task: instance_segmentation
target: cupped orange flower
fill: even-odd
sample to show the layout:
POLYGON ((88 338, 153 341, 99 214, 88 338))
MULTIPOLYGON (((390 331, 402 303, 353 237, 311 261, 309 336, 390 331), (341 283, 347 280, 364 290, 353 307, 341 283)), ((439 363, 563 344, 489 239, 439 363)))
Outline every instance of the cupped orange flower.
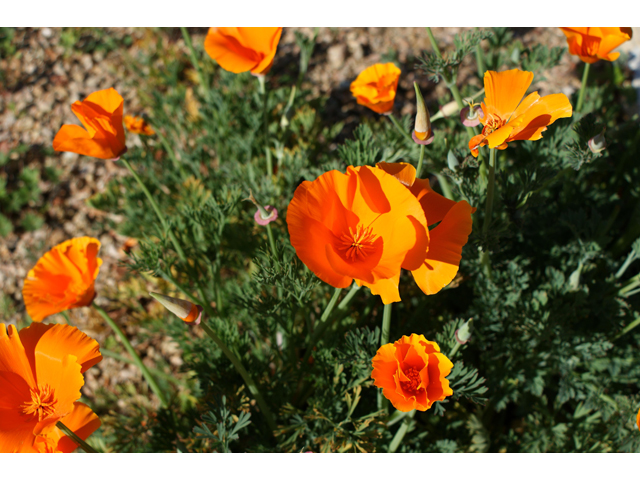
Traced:
POLYGON ((34 322, 40 322, 47 316, 64 311, 68 309, 90 305, 95 296, 94 285, 102 260, 97 257, 101 244, 97 239, 90 237, 82 237, 68 240, 54 247, 40 258, 33 269, 29 271, 22 290, 24 302, 28 313, 34 322))
POLYGON ((112 88, 91 93, 84 101, 76 101, 71 107, 73 112, 85 128, 75 125, 63 125, 56 135, 53 141, 53 147, 55 151, 65 151, 107 160, 116 160, 126 152, 125 135, 123 124, 123 98, 112 88))
POLYGON ((420 267, 425 259, 429 237, 423 210, 415 196, 392 176, 377 168, 363 167, 349 167, 346 174, 333 170, 322 175, 312 182, 306 180, 296 190, 287 212, 287 222, 291 243, 302 262, 322 280, 335 287, 346 288, 354 280, 360 285, 368 286, 374 294, 380 295, 384 304, 399 301, 398 282, 401 267, 412 270, 420 267))
POLYGON ((632 29, 629 27, 560 27, 561 31, 565 34, 569 48, 569 52, 573 55, 578 55, 580 59, 586 63, 593 63, 599 60, 615 61, 621 53, 611 51, 632 38, 632 29))
POLYGON ((124 118, 124 124, 127 130, 132 133, 136 134, 145 135, 152 135, 156 133, 151 126, 147 123, 145 119, 141 117, 135 116, 126 115, 124 118))
POLYGON ((414 410, 427 411, 436 401, 440 401, 453 394, 446 377, 451 371, 453 364, 444 354, 440 353, 440 349, 436 342, 429 341, 422 335, 413 334, 409 337, 404 336, 394 343, 383 345, 372 360, 374 385, 382 389, 383 394, 398 411, 407 412, 414 410))
POLYGON ((487 145, 491 148, 506 149, 508 142, 519 140, 539 140, 547 127, 558 119, 572 116, 572 107, 566 95, 560 93, 540 97, 538 93, 534 92, 523 98, 533 79, 533 73, 516 69, 501 72, 487 71, 484 76, 484 83, 486 95, 482 107, 482 113, 479 118, 484 127, 481 134, 473 137, 469 142, 469 147, 473 156, 478 157, 478 147, 487 145))
MULTIPOLYGON (((425 260, 416 268, 408 268, 411 272, 416 283, 425 294, 429 295, 437 293, 454 279, 458 271, 461 258, 462 249, 467 242, 472 229, 472 214, 477 210, 464 200, 457 202, 450 200, 434 191, 431 187, 428 179, 416 179, 416 169, 411 165, 403 162, 391 163, 379 162, 377 167, 396 177, 418 200, 424 212, 428 226, 438 225, 430 230, 425 260)), ((399 282, 399 276, 389 281, 399 282)))
POLYGON ((636 421, 639 431, 640 429, 640 409, 639 409, 637 414, 636 421))
POLYGON ((221 68, 234 73, 240 73, 248 71, 255 75, 264 75, 270 70, 282 32, 282 27, 211 27, 205 39, 204 48, 211 58, 217 61, 221 68))
POLYGON ((76 444, 55 426, 60 421, 84 440, 100 426, 100 420, 87 405, 76 401, 81 397, 80 389, 84 384, 83 373, 102 359, 97 342, 75 328, 68 325, 34 323, 18 332, 12 324, 7 329, 0 322, 0 452, 6 453, 17 452, 41 453, 48 452, 71 452, 78 448, 76 444))
POLYGON ((381 64, 379 63, 369 67, 360 73, 356 79, 351 84, 350 89, 358 104, 363 105, 378 113, 383 114, 389 113, 392 110, 397 90, 398 82, 401 70, 392 63, 381 64))

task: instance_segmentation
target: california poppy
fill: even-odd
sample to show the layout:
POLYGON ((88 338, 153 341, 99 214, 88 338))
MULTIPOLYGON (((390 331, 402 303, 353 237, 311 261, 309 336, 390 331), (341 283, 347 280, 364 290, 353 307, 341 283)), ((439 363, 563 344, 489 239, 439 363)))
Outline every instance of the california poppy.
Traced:
POLYGON ((95 295, 94 285, 102 260, 97 257, 101 244, 97 239, 90 237, 82 237, 68 240, 52 248, 39 259, 34 268, 29 271, 25 280, 22 292, 27 311, 34 322, 41 322, 45 317, 68 309, 90 305, 95 295))
POLYGON ((282 32, 282 27, 211 27, 205 39, 204 48, 211 58, 217 61, 221 68, 234 73, 240 73, 248 71, 255 75, 264 75, 270 70, 282 32))
POLYGON ((166 308, 186 323, 197 325, 201 322, 201 315, 203 310, 202 306, 194 304, 186 300, 181 299, 152 292, 149 292, 151 296, 164 306, 166 308))
POLYGON ((84 440, 100 426, 100 418, 86 405, 77 401, 81 395, 80 390, 84 383, 83 373, 102 359, 98 343, 74 327, 62 324, 42 324, 34 323, 18 332, 14 326, 0 324, 0 452, 62 452, 67 453, 75 450, 78 446, 55 426, 59 420, 77 435, 84 440))
POLYGON ((91 93, 84 101, 76 101, 71 107, 73 112, 85 128, 75 125, 63 125, 56 135, 53 141, 53 147, 55 151, 65 151, 107 160, 109 159, 116 160, 126 152, 124 127, 123 126, 123 98, 112 88, 91 93))
POLYGON ((422 335, 413 334, 409 337, 404 336, 394 343, 390 343, 380 347, 372 361, 373 370, 371 376, 375 380, 374 385, 382 389, 382 393, 392 404, 395 408, 403 412, 408 412, 413 410, 426 411, 432 406, 435 401, 440 401, 453 394, 446 377, 451 371, 453 364, 444 354, 440 353, 440 349, 436 342, 429 341, 422 335))
POLYGON ((382 64, 378 63, 367 68, 359 74, 355 80, 351 83, 350 89, 358 104, 363 105, 378 113, 383 114, 389 113, 393 109, 394 100, 396 95, 398 82, 401 71, 392 63, 382 64))
POLYGON ((569 52, 573 55, 578 55, 580 59, 586 63, 593 63, 599 60, 615 61, 621 53, 611 51, 632 38, 632 29, 629 27, 560 27, 561 31, 565 34, 569 48, 569 52))
POLYGON ((473 156, 478 157, 478 147, 487 145, 491 148, 506 149, 508 142, 519 140, 539 140, 549 125, 559 118, 572 117, 572 107, 566 95, 561 93, 540 97, 538 93, 534 92, 523 98, 533 79, 533 73, 516 69, 501 72, 487 71, 484 76, 484 83, 486 95, 482 107, 480 120, 484 127, 481 134, 473 137, 469 142, 469 147, 473 156))
POLYGON ((464 200, 457 202, 448 199, 439 194, 432 189, 428 179, 416 179, 416 170, 412 165, 400 162, 394 163, 379 162, 377 167, 396 177, 418 200, 424 212, 428 226, 439 224, 428 232, 429 236, 425 260, 416 268, 408 268, 411 272, 416 283, 425 294, 430 295, 438 292, 452 281, 458 272, 462 249, 466 243, 472 230, 472 220, 471 215, 476 211, 464 200))
POLYGON ((350 285, 354 279, 360 285, 368 286, 374 294, 380 295, 384 304, 399 301, 398 282, 401 267, 411 270, 419 268, 425 261, 429 238, 424 212, 417 198, 391 175, 377 168, 364 166, 348 168, 346 174, 333 170, 322 175, 312 182, 306 180, 296 190, 287 212, 287 221, 291 242, 302 262, 322 280, 335 287, 344 288, 350 285))
POLYGON ((124 118, 124 124, 127 130, 132 133, 143 135, 152 135, 156 133, 151 126, 147 123, 145 119, 141 117, 135 116, 126 115, 124 118))

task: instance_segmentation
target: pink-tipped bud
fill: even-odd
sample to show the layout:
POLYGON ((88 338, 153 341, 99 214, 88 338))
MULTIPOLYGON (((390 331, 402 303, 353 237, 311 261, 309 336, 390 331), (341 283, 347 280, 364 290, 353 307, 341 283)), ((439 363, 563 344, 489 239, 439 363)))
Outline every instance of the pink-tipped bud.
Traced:
POLYGON ((455 339, 458 343, 462 345, 466 344, 471 337, 472 325, 472 319, 469 319, 468 321, 455 331, 455 339))
POLYGON ((431 129, 430 117, 420 90, 416 82, 414 82, 414 86, 416 93, 417 111, 414 130, 412 134, 412 137, 415 142, 422 145, 428 145, 433 142, 434 136, 431 129))
POLYGON ((257 208, 257 210, 254 215, 254 220, 260 225, 265 226, 270 223, 274 221, 278 218, 278 212, 276 208, 269 205, 263 206, 257 202, 250 190, 250 196, 246 199, 252 202, 257 208))
POLYGON ((480 105, 471 103, 463 108, 460 113, 460 117, 462 122, 464 126, 469 127, 474 127, 480 124, 480 117, 483 113, 480 105))
POLYGON ((594 154, 598 154, 602 152, 607 146, 604 134, 605 130, 604 129, 601 133, 595 136, 588 141, 588 147, 594 154))
POLYGON ((193 325, 197 325, 200 323, 202 315, 203 307, 188 301, 160 294, 152 292, 149 292, 149 294, 171 312, 177 316, 186 323, 193 325))

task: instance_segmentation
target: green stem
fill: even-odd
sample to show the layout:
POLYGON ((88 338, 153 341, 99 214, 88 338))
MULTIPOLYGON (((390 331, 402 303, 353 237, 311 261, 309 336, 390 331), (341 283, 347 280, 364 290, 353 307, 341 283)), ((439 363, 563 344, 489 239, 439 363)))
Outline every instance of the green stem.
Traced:
POLYGON ((438 57, 442 58, 442 55, 435 38, 430 28, 431 27, 425 27, 431 43, 433 49, 438 57))
MULTIPOLYGON (((103 356, 113 358, 116 360, 126 363, 132 364, 136 364, 134 360, 119 354, 103 348, 101 348, 100 352, 103 356)), ((183 383, 173 376, 155 368, 149 368, 149 371, 154 375, 162 378, 166 381, 179 385, 183 383)))
MULTIPOLYGON (((384 305, 383 312, 382 326, 381 330, 380 345, 383 346, 389 343, 390 327, 391 314, 392 308, 392 303, 384 305)), ((384 403, 384 399, 381 388, 379 388, 377 394, 377 406, 378 410, 385 408, 388 406, 384 403)))
POLYGON ((271 226, 270 224, 267 224, 266 227, 269 241, 271 250, 274 257, 274 260, 279 263, 276 248, 272 231, 271 226))
POLYGON ((70 318, 67 312, 68 311, 63 311, 61 312, 60 312, 63 317, 68 325, 73 326, 70 320, 70 318))
POLYGON ((156 382, 155 378, 151 374, 148 368, 144 364, 126 336, 110 316, 100 307, 97 304, 93 303, 95 310, 99 313, 120 339, 134 362, 138 367, 152 390, 158 398, 164 408, 168 408, 168 403, 164 394, 156 382))
POLYGON ((177 253, 182 261, 186 261, 186 256, 173 231, 168 228, 168 224, 161 210, 153 197, 138 175, 127 160, 121 157, 120 160, 126 167, 137 182, 145 194, 156 214, 162 225, 164 231, 167 232, 172 242, 177 253))
POLYGON ((259 83, 259 90, 263 98, 263 120, 265 151, 266 160, 267 168, 267 174, 270 179, 273 174, 273 168, 271 156, 271 152, 269 147, 269 143, 268 104, 268 96, 266 88, 266 80, 264 75, 259 75, 257 76, 259 83))
POLYGON ((445 197, 450 200, 454 200, 454 198, 449 184, 447 180, 445 175, 441 174, 436 174, 437 179, 440 186, 445 197))
POLYGON ((405 131, 393 114, 394 113, 390 113, 386 116, 388 116, 397 129, 403 136, 408 142, 413 142, 413 140, 409 134, 405 131))
MULTIPOLYGON (((476 46, 476 60, 477 64, 478 74, 481 79, 483 79, 484 75, 486 69, 485 68, 482 47, 481 49, 480 41, 476 46)), ((475 27, 475 30, 478 31, 478 27, 475 27)))
POLYGON ((208 83, 208 79, 205 77, 204 73, 201 68, 198 60, 196 52, 191 41, 191 39, 186 27, 181 27, 181 31, 186 44, 189 50, 191 58, 192 63, 198 75, 201 84, 205 93, 207 100, 210 100, 210 92, 208 83))
POLYGON ((632 251, 627 257, 625 261, 615 275, 615 278, 620 278, 633 261, 637 258, 635 251, 632 251))
POLYGON ((461 346, 461 344, 460 343, 456 343, 456 344, 449 354, 448 357, 450 359, 454 357, 455 355, 459 350, 461 346))
POLYGON ((623 330, 613 337, 612 342, 617 340, 633 329, 640 325, 640 317, 638 317, 632 322, 623 329, 623 330))
POLYGON ((590 64, 585 62, 585 65, 582 78, 581 87, 575 112, 578 113, 581 111, 584 101, 586 91, 586 87, 590 68, 590 64))
POLYGON ((200 325, 207 334, 222 351, 232 363, 238 372, 242 377, 250 392, 254 396, 267 423, 272 432, 276 429, 276 424, 270 409, 261 394, 256 384, 251 376, 244 367, 239 359, 226 345, 210 326, 203 320, 200 325))
POLYGON ((415 415, 416 410, 413 410, 404 417, 403 421, 392 440, 389 446, 388 451, 390 453, 394 453, 397 449, 402 441, 410 426, 415 415))
POLYGON ((420 147, 420 154, 416 170, 416 178, 420 178, 424 157, 425 151, 425 145, 421 144, 420 147))
POLYGON ((335 305, 341 293, 342 289, 336 287, 334 293, 326 307, 321 317, 318 325, 314 331, 308 349, 307 359, 309 357, 313 348, 322 336, 328 327, 330 323, 329 319, 335 305))
POLYGON ((640 284, 640 274, 638 274, 626 281, 622 286, 618 293, 621 297, 622 296, 627 292, 634 289, 635 288, 640 284))
POLYGON ((361 287, 359 286, 354 282, 351 289, 339 304, 337 308, 338 310, 343 311, 344 311, 352 299, 354 295, 358 292, 361 287))
POLYGON ((63 431, 65 435, 72 439, 75 443, 87 453, 98 453, 96 450, 79 437, 70 429, 60 421, 56 422, 56 427, 63 431))
MULTIPOLYGON (((482 231, 485 236, 488 232, 491 221, 493 206, 495 186, 496 154, 496 149, 490 149, 489 168, 489 176, 487 188, 487 193, 485 207, 485 217, 482 231)), ((491 266, 488 248, 486 246, 485 249, 482 253, 481 259, 485 274, 489 277, 491 277, 491 266)))

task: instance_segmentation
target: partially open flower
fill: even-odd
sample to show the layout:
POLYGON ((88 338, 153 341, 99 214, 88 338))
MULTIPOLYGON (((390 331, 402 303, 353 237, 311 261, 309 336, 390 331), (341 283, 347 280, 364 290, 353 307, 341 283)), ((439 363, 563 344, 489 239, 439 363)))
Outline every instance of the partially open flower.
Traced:
POLYGON ((392 63, 381 64, 379 63, 369 67, 360 73, 356 79, 350 84, 350 89, 358 104, 363 105, 380 114, 387 114, 392 111, 397 89, 398 82, 401 71, 392 63))
POLYGON ((125 137, 123 122, 123 98, 112 88, 91 93, 84 101, 77 101, 70 107, 85 128, 75 125, 63 125, 56 135, 53 141, 53 150, 58 151, 65 151, 107 160, 116 160, 126 152, 125 137))
POLYGON ((152 292, 149 292, 149 294, 171 312, 177 316, 186 323, 196 325, 200 324, 202 315, 203 307, 188 301, 152 292))
POLYGON ((461 120, 464 126, 469 127, 474 127, 480 124, 480 118, 479 114, 483 114, 482 113, 481 105, 471 102, 461 110, 460 115, 461 120))
POLYGON ((18 332, 14 326, 0 323, 0 453, 73 452, 77 447, 76 443, 64 434, 55 424, 60 421, 82 439, 86 439, 101 425, 100 418, 86 405, 77 401, 81 396, 80 390, 84 383, 83 373, 102 359, 98 343, 74 327, 61 324, 44 324, 34 323, 18 332))
POLYGON ((415 142, 422 145, 428 145, 433 142, 434 136, 431 127, 429 113, 427 109, 421 92, 416 82, 414 82, 414 86, 416 94, 416 100, 417 110, 414 130, 412 134, 412 137, 415 142))
POLYGON ((258 208, 254 215, 254 220, 260 225, 265 226, 270 223, 274 221, 278 218, 278 212, 276 208, 269 205, 263 206, 257 202, 250 190, 250 196, 244 200, 249 200, 258 208))
POLYGON ((632 38, 632 29, 629 27, 560 27, 561 31, 565 34, 569 48, 569 52, 573 55, 578 55, 580 59, 586 63, 593 63, 599 60, 614 61, 619 57, 620 53, 611 51, 632 38))
POLYGON ((440 349, 436 342, 429 341, 422 335, 413 334, 409 337, 404 336, 394 343, 383 345, 372 360, 374 385, 382 389, 382 393, 393 405, 397 409, 403 412, 408 412, 414 410, 427 411, 436 401, 440 401, 453 394, 446 377, 451 371, 453 364, 444 354, 440 353, 440 349))
POLYGON ((124 122, 125 126, 129 132, 142 135, 154 135, 155 133, 152 127, 148 124, 144 118, 136 116, 128 115, 124 117, 124 122))
POLYGON ((205 50, 211 58, 217 61, 222 69, 235 73, 250 72, 255 75, 265 75, 270 70, 282 32, 282 27, 210 27, 204 43, 205 50))
POLYGON ((588 142, 588 147, 594 154, 598 154, 605 150, 607 146, 606 140, 604 135, 605 131, 604 129, 601 133, 591 138, 588 142))
POLYGON ((47 316, 64 311, 68 309, 90 305, 95 297, 94 284, 103 260, 97 257, 101 244, 97 239, 90 237, 82 237, 68 240, 54 247, 40 258, 34 267, 29 271, 25 280, 22 292, 26 310, 34 322, 40 322, 47 316))

